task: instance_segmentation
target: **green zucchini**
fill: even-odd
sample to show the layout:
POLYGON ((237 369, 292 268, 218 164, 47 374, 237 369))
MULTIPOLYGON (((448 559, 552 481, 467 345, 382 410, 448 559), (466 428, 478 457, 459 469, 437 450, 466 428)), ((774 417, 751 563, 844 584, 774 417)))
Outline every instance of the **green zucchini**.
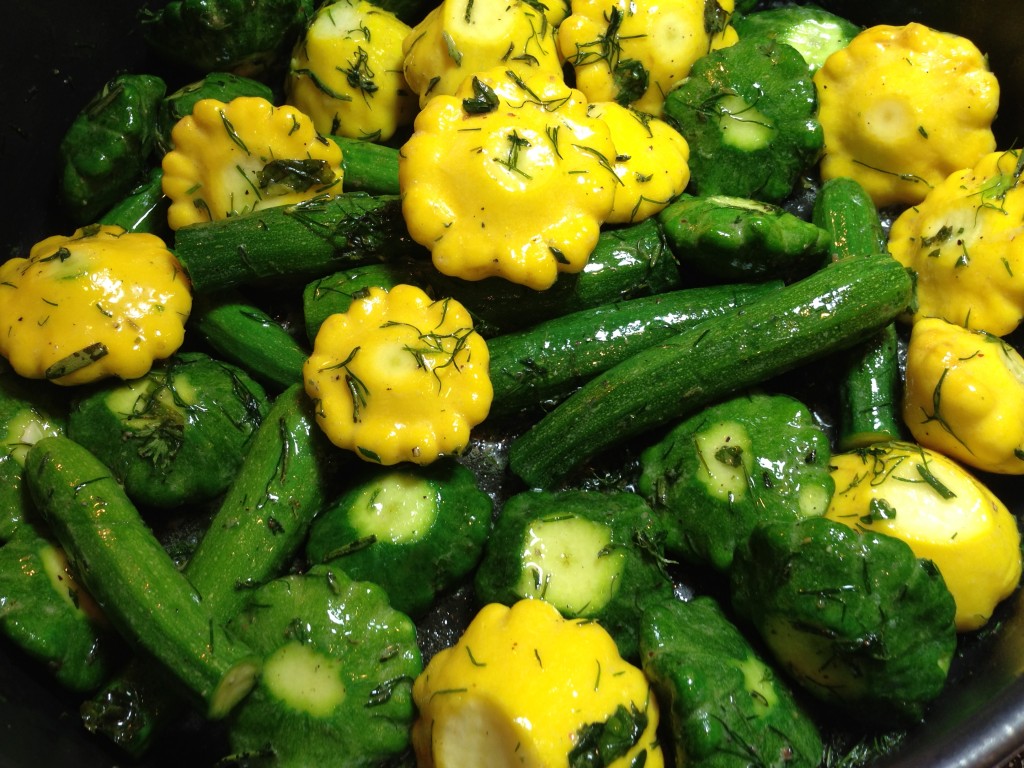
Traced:
POLYGON ((303 291, 303 314, 308 343, 313 344, 320 327, 330 315, 347 312, 355 297, 364 294, 371 286, 388 290, 401 283, 413 284, 423 288, 426 284, 425 277, 433 267, 429 264, 416 262, 398 264, 386 263, 365 265, 337 272, 317 279, 307 284, 303 291))
POLYGON ((400 198, 392 195, 374 196, 353 192, 333 197, 319 197, 297 204, 273 207, 234 217, 182 227, 176 232, 174 251, 189 273, 194 293, 201 294, 251 284, 269 285, 300 284, 343 268, 407 257, 425 258, 426 251, 409 239, 402 214, 400 198))
POLYGON ((163 237, 168 233, 167 216, 168 200, 162 192, 162 169, 154 168, 149 172, 148 176, 131 190, 129 194, 107 211, 99 220, 100 224, 121 226, 125 231, 150 233, 163 237))
POLYGON ((88 451, 66 437, 47 437, 37 442, 27 453, 26 481, 40 513, 65 550, 71 567, 116 629, 144 653, 160 662, 194 699, 209 719, 224 718, 251 689, 259 675, 260 663, 249 648, 228 636, 200 595, 179 570, 106 467, 88 451))
POLYGON ((617 442, 690 415, 703 406, 793 368, 862 341, 904 311, 912 296, 911 280, 903 267, 892 258, 850 257, 834 263, 797 282, 720 317, 708 321, 638 353, 590 381, 510 444, 509 467, 530 486, 548 488, 590 458, 617 442))
POLYGON ((887 240, 874 202, 859 183, 852 178, 840 177, 825 182, 817 193, 812 211, 812 222, 827 231, 832 238, 828 250, 829 257, 834 261, 849 255, 864 256, 887 253, 887 240))
POLYGON ((31 445, 42 437, 64 434, 67 421, 67 398, 56 398, 54 390, 60 388, 22 378, 13 372, 5 360, 0 359, 0 543, 6 542, 23 528, 31 528, 36 515, 24 481, 24 465, 26 453, 31 445))
POLYGON ((251 445, 236 479, 227 493, 206 532, 185 568, 185 573, 213 614, 226 620, 235 614, 245 600, 247 588, 266 582, 284 570, 303 543, 312 520, 327 501, 338 455, 315 422, 312 404, 298 382, 278 396, 251 445))
POLYGON ((636 352, 670 337, 709 318, 722 315, 734 308, 782 287, 781 282, 758 284, 740 284, 691 288, 618 302, 552 319, 520 332, 498 336, 487 340, 490 357, 490 377, 495 392, 490 415, 502 415, 562 399, 585 381, 610 368, 636 352))
MULTIPOLYGON (((860 344, 839 354, 839 389, 836 419, 838 433, 837 446, 844 451, 865 447, 874 443, 900 439, 902 435, 899 390, 900 373, 898 339, 895 324, 890 323, 860 344)), ((858 182, 848 178, 835 178, 823 184, 816 198, 812 214, 813 221, 831 234, 830 257, 834 260, 849 256, 877 254, 886 259, 886 237, 874 202, 858 182)))
POLYGON ((25 523, 15 536, 0 547, 0 632, 46 670, 62 686, 74 692, 92 691, 104 683, 117 668, 125 652, 121 638, 111 628, 87 591, 81 588, 69 571, 63 550, 47 538, 44 531, 25 523))
POLYGON ((438 274, 431 282, 437 295, 453 297, 465 306, 480 325, 494 331, 480 331, 485 335, 522 329, 546 319, 624 299, 660 293, 681 287, 682 282, 678 265, 667 243, 662 229, 656 221, 649 219, 639 224, 604 230, 583 271, 572 274, 562 274, 551 288, 544 291, 536 291, 500 278, 489 278, 475 283, 438 274))
POLYGON ((840 369, 836 423, 838 432, 837 445, 840 451, 849 451, 879 443, 902 439, 903 431, 901 418, 899 340, 895 323, 890 323, 857 346, 839 354, 840 369))
POLYGON ((497 277, 471 282, 441 274, 427 261, 395 261, 344 270, 310 282, 304 291, 304 308, 307 333, 312 341, 324 319, 332 313, 347 311, 354 293, 371 286, 389 288, 398 283, 410 283, 423 288, 436 297, 451 297, 462 303, 474 319, 475 329, 485 337, 521 330, 542 321, 569 313, 635 297, 657 294, 679 288, 681 284, 679 269, 658 222, 649 219, 640 224, 603 231, 584 271, 574 274, 562 274, 550 289, 539 292, 497 277))
MULTIPOLYGON (((333 474, 334 452, 317 426, 309 402, 298 383, 279 394, 256 435, 239 472, 184 571, 209 613, 225 624, 240 610, 251 590, 283 572, 302 545, 312 519, 326 502, 333 474)), ((175 695, 147 665, 135 661, 106 688, 83 705, 83 719, 88 730, 105 735, 125 751, 136 756, 144 753, 160 730, 180 709, 175 695)))
POLYGON ((227 291, 212 295, 201 295, 196 297, 189 321, 193 329, 224 359, 237 365, 258 381, 276 391, 282 391, 291 385, 302 381, 302 366, 309 354, 284 327, 258 306, 250 303, 236 291, 227 291))
POLYGON ((362 191, 370 194, 387 195, 398 195, 400 191, 398 173, 399 149, 364 140, 332 135, 328 137, 342 149, 343 186, 346 191, 362 191))

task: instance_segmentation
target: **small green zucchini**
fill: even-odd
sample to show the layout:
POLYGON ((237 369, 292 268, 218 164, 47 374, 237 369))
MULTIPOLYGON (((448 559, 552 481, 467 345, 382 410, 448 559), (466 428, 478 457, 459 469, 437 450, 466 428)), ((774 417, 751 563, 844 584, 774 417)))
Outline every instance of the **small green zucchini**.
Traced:
POLYGON ((201 295, 196 297, 189 320, 190 324, 221 358, 237 365, 262 384, 277 392, 302 381, 302 367, 308 353, 285 328, 261 308, 249 302, 238 292, 229 290, 212 295, 201 295))
POLYGON ((803 364, 862 341, 894 319, 911 302, 911 280, 903 267, 892 258, 850 257, 834 263, 793 284, 639 352, 590 381, 512 442, 509 453, 510 468, 531 487, 549 488, 594 455, 618 442, 687 416, 718 399, 803 364))
POLYGON ((478 324, 494 330, 480 332, 486 336, 523 329, 541 321, 572 312, 630 298, 660 293, 681 287, 682 281, 678 264, 666 241, 662 227, 652 218, 638 224, 603 230, 585 268, 577 273, 561 275, 552 287, 544 291, 536 291, 500 278, 490 278, 479 281, 466 281, 439 275, 431 282, 438 296, 451 296, 461 302, 473 315, 478 324))
POLYGON ((400 197, 392 195, 371 196, 357 191, 336 196, 321 196, 299 203, 263 209, 234 217, 182 227, 175 234, 174 252, 187 271, 196 294, 255 284, 264 285, 299 284, 344 268, 403 258, 425 258, 429 254, 409 238, 402 216, 400 197))
POLYGON ((399 149, 364 140, 332 135, 328 137, 342 149, 343 186, 346 191, 361 191, 369 194, 388 195, 396 195, 400 193, 398 174, 399 149))
MULTIPOLYGON (((301 548, 312 520, 327 501, 336 453, 330 449, 312 414, 312 407, 300 384, 293 385, 277 397, 250 446, 238 474, 184 571, 208 612, 225 624, 239 611, 253 589, 279 575, 301 548)), ((104 735, 128 753, 137 756, 143 754, 169 718, 180 711, 174 691, 166 687, 160 677, 136 660, 101 692, 82 706, 87 729, 104 735)))
POLYGON ((490 377, 495 392, 490 415, 504 415, 562 399, 583 383, 639 351, 712 317, 720 316, 741 305, 782 287, 781 281, 761 284, 741 284, 691 288, 623 301, 554 318, 526 330, 489 339, 490 377))
POLYGON ((450 297, 460 302, 472 314, 476 331, 487 337, 518 331, 550 318, 623 300, 677 289, 682 285, 679 269, 659 223, 649 219, 640 224, 603 231, 583 271, 575 274, 562 274, 549 290, 538 291, 498 278, 469 281, 441 274, 427 261, 391 261, 346 269, 312 281, 305 287, 303 300, 307 334, 312 341, 324 319, 335 312, 346 312, 355 293, 370 286, 388 288, 403 282, 419 286, 435 297, 450 297))
POLYGON ((168 234, 167 211, 169 203, 162 190, 162 170, 154 167, 143 181, 137 185, 120 201, 112 206, 99 220, 100 224, 120 226, 128 232, 144 232, 163 237, 168 234))
POLYGON ((40 513, 67 554, 73 572, 91 594, 113 626, 134 645, 161 663, 195 699, 198 706, 210 719, 223 718, 252 688, 260 672, 260 662, 250 649, 227 634, 193 586, 178 569, 105 465, 88 451, 66 437, 47 437, 37 442, 27 453, 25 478, 40 513))
MULTIPOLYGON (((852 450, 876 443, 900 439, 903 435, 899 413, 900 407, 899 384, 900 380, 899 345, 895 324, 890 323, 862 343, 840 353, 839 394, 836 420, 838 433, 837 446, 842 451, 852 450)), ((877 255, 887 259, 886 237, 874 202, 861 185, 853 179, 840 177, 827 181, 818 192, 812 214, 813 221, 831 234, 830 259, 835 260, 851 255, 858 256, 877 255)))
POLYGON ((330 445, 314 419, 312 402, 307 398, 301 384, 297 382, 277 397, 246 455, 238 475, 223 500, 206 532, 185 568, 186 574, 212 612, 225 621, 236 613, 244 602, 246 589, 254 587, 280 574, 302 545, 312 520, 328 500, 338 452, 330 445))
POLYGON ((859 182, 851 178, 839 177, 825 182, 817 192, 812 212, 812 222, 830 233, 831 242, 828 247, 828 256, 834 261, 849 255, 864 256, 887 253, 887 240, 875 204, 859 182))

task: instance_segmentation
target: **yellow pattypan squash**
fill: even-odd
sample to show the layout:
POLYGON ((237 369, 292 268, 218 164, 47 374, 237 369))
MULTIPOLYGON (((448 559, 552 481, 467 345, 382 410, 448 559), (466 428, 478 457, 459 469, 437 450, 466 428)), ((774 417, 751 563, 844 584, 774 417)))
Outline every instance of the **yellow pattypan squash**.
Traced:
MULTIPOLYGON (((663 768, 664 757, 656 735, 660 713, 650 685, 641 670, 622 659, 610 634, 596 623, 582 619, 564 619, 553 606, 540 599, 525 599, 509 607, 492 602, 480 610, 455 646, 438 652, 413 684, 413 697, 419 713, 411 734, 419 768, 461 768, 484 765, 499 768, 551 768, 570 765, 570 754, 586 747, 582 740, 596 728, 622 728, 616 733, 634 734, 632 743, 622 743, 622 754, 600 764, 610 768, 663 768)), ((578 765, 592 764, 577 754, 578 765)))
POLYGON ((162 162, 164 194, 169 198, 168 221, 173 230, 190 224, 227 218, 264 208, 295 203, 327 193, 342 193, 342 149, 316 132, 312 119, 294 107, 277 107, 261 97, 239 97, 226 103, 213 99, 204 99, 196 103, 191 114, 181 119, 172 130, 173 149, 165 154, 162 162))
POLYGON ((419 287, 401 284, 389 289, 371 288, 345 312, 329 316, 317 332, 314 348, 303 369, 305 389, 316 404, 316 420, 333 444, 355 452, 365 460, 388 466, 405 461, 427 465, 443 455, 457 455, 467 446, 471 428, 487 417, 493 395, 489 374, 489 356, 485 341, 474 329, 468 312, 454 299, 431 300, 419 287))
POLYGON ((892 225, 888 243, 889 252, 915 274, 916 310, 911 318, 940 317, 950 322, 1004 336, 1018 327, 1024 314, 1024 189, 1021 183, 1022 154, 1020 150, 988 153, 974 167, 956 171, 931 190, 920 204, 903 212, 892 225))
POLYGON ((411 28, 393 14, 364 0, 340 0, 321 6, 293 53, 285 86, 288 102, 312 118, 316 130, 324 134, 379 141, 389 140, 398 128, 411 123, 417 107, 416 98, 406 83, 402 70, 404 58, 402 45, 411 28))
POLYGON ((501 66, 525 79, 542 74, 561 75, 561 63, 554 37, 554 26, 536 4, 522 0, 470 0, 444 0, 408 33, 403 45, 405 79, 418 96, 421 109, 434 96, 455 94, 466 78, 478 72, 501 66))
POLYGON ((1024 359, 1000 338, 982 331, 972 331, 938 318, 925 318, 914 325, 908 346, 903 406, 903 418, 914 438, 921 444, 983 471, 1007 474, 1024 474, 1024 359))
POLYGON ((904 540, 918 557, 930 560, 938 569, 956 603, 955 623, 959 631, 972 631, 986 624, 997 604, 1014 592, 1022 574, 1021 541, 1015 518, 988 488, 949 458, 910 442, 884 443, 832 457, 830 466, 836 489, 826 517, 856 529, 870 530, 904 540))
POLYGON ((576 85, 591 102, 614 101, 654 115, 660 116, 666 93, 689 74, 692 64, 710 51, 732 45, 739 39, 729 22, 734 8, 734 0, 722 0, 712 3, 701 0, 669 0, 665 2, 617 0, 571 0, 571 14, 558 26, 557 39, 561 54, 574 69, 576 85), (708 9, 713 7, 718 12, 709 14, 708 9))
POLYGON ((77 230, 71 237, 53 236, 34 245, 28 258, 13 258, 0 265, 0 354, 7 358, 15 372, 27 378, 44 378, 62 385, 82 384, 113 376, 132 380, 147 373, 154 361, 172 355, 184 340, 184 327, 192 306, 190 283, 177 259, 158 236, 145 233, 127 233, 121 227, 93 225, 77 230))
POLYGON ((689 147, 684 137, 663 120, 613 102, 599 102, 589 104, 588 113, 603 120, 609 127, 616 152, 614 163, 615 171, 622 183, 616 190, 612 211, 607 218, 608 223, 635 223, 655 215, 686 189, 690 178, 689 161, 689 147))
POLYGON ((471 77, 454 96, 435 96, 416 118, 413 134, 400 151, 399 174, 405 220, 412 238, 431 250, 434 265, 445 274, 474 281, 495 275, 538 290, 552 286, 559 272, 581 271, 597 242, 601 225, 610 214, 617 188, 622 186, 613 166, 616 152, 607 124, 587 113, 587 101, 558 76, 541 76, 525 81, 504 67, 471 77))
POLYGON ((813 77, 819 100, 819 118, 824 134, 824 153, 820 166, 821 178, 851 177, 861 183, 879 207, 896 204, 914 205, 952 172, 973 165, 996 146, 991 126, 998 108, 999 86, 983 55, 969 39, 912 22, 904 26, 877 25, 860 32, 846 47, 832 54, 813 77))

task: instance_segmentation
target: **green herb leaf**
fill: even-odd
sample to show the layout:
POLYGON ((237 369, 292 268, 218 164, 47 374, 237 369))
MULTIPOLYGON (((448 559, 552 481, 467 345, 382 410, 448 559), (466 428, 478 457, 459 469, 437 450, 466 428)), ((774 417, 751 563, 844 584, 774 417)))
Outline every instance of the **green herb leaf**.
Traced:
POLYGON ((282 159, 268 162, 257 174, 257 181, 260 190, 270 195, 281 195, 296 192, 305 192, 313 188, 328 187, 336 183, 336 175, 325 160, 309 159, 282 159))
POLYGON ((499 98, 493 89, 474 75, 472 81, 473 96, 462 99, 463 110, 468 114, 474 115, 485 114, 497 110, 500 102, 499 98))
POLYGON ((44 372, 44 379, 51 380, 61 378, 82 369, 108 355, 108 349, 102 342, 96 342, 72 353, 52 364, 44 372))
POLYGON ((569 753, 569 768, 604 768, 623 756, 638 743, 648 723, 647 715, 631 703, 629 710, 623 705, 619 705, 614 713, 604 723, 591 723, 583 726, 576 732, 574 740, 575 746, 569 753))

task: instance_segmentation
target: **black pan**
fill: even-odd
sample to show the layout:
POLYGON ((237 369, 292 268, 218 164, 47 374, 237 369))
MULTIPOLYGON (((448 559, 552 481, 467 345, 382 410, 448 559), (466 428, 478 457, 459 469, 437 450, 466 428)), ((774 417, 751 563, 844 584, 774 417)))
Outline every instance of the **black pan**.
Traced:
MULTIPOLYGON (((70 234, 71 229, 53 205, 55 148, 75 113, 117 71, 160 71, 158 64, 148 58, 136 18, 140 0, 13 0, 0 29, 0 79, 4 92, 0 130, 0 168, 6 181, 0 205, 0 257, 26 252, 29 245, 50 234, 70 234)), ((958 664, 949 688, 931 710, 925 724, 881 764, 888 766, 940 768, 998 766, 1024 746, 1024 599, 1019 594, 1003 605, 1001 630, 988 641, 972 644, 958 664)), ((133 764, 82 729, 75 700, 65 695, 16 650, 0 641, 0 768, 109 768, 133 764)), ((1001 148, 1020 145, 1024 118, 1024 3, 1017 0, 836 0, 824 5, 862 24, 878 22, 898 24, 914 20, 971 37, 986 54, 1002 85, 1001 111, 996 125, 1001 148)), ((218 734, 195 733, 189 722, 158 753, 137 765, 147 768, 209 765, 221 753, 218 734)), ((1024 487, 1014 479, 1003 479, 993 488, 1018 513, 1024 510, 1024 487)))

